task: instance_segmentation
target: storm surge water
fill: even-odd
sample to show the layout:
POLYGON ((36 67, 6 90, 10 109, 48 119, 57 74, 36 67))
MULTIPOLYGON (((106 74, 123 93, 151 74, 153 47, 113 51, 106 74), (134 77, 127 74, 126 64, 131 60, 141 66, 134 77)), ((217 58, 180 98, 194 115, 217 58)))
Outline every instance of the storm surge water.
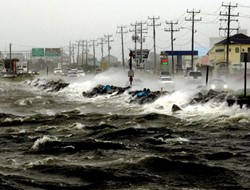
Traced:
POLYGON ((138 89, 149 88, 157 91, 156 79, 150 76, 141 76, 142 83, 121 94, 106 94, 89 98, 81 96, 83 91, 90 91, 99 84, 106 85, 106 84, 124 87, 127 81, 126 73, 112 72, 99 74, 101 75, 80 77, 75 80, 64 78, 38 78, 33 80, 18 83, 8 82, 0 82, 0 116, 0 145, 1 149, 0 166, 0 189, 133 189, 250 189, 250 154, 249 150, 250 140, 250 110, 244 107, 240 109, 236 104, 229 108, 225 102, 209 101, 205 103, 188 104, 199 90, 179 88, 175 92, 163 95, 153 102, 142 105, 130 102, 131 96, 129 92, 138 89), (178 105, 182 109, 177 112, 172 112, 172 104, 178 105), (51 84, 60 84, 65 86, 57 88, 51 84))

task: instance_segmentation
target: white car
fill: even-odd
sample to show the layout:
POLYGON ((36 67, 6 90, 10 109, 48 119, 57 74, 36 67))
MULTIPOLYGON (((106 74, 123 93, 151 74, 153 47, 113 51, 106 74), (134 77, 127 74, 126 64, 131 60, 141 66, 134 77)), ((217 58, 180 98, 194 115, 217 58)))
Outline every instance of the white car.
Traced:
POLYGON ((62 73, 62 69, 58 68, 55 68, 54 71, 54 75, 61 75, 62 73))
POLYGON ((172 78, 168 76, 161 76, 159 79, 160 89, 165 91, 172 92, 175 90, 175 86, 174 82, 172 78))
POLYGON ((77 70, 78 77, 79 76, 85 76, 85 74, 84 70, 77 70))
POLYGON ((186 79, 185 83, 187 84, 185 85, 199 86, 203 84, 203 80, 202 73, 199 71, 190 71, 187 76, 186 79))
POLYGON ((70 71, 69 69, 67 76, 70 77, 78 77, 78 74, 76 69, 71 69, 70 71))

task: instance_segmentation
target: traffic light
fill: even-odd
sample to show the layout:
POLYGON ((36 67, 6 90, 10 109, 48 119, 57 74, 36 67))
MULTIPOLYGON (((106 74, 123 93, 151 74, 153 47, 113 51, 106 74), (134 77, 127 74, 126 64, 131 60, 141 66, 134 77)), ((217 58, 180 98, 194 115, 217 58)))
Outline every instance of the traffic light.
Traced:
POLYGON ((129 55, 129 57, 132 57, 133 55, 133 51, 130 50, 129 55))

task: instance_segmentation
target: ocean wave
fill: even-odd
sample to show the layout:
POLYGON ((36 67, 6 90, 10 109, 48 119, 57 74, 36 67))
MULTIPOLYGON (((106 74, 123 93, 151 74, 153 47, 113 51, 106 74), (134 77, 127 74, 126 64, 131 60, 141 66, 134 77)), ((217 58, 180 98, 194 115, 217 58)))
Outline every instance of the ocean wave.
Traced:
POLYGON ((73 124, 68 127, 71 128, 72 128, 80 130, 84 128, 86 126, 80 123, 73 123, 73 124))
POLYGON ((41 138, 37 139, 31 148, 31 150, 36 151, 43 149, 44 149, 44 148, 46 145, 46 143, 53 142, 59 142, 58 138, 56 137, 50 137, 46 135, 45 135, 41 138))
POLYGON ((243 187, 234 180, 240 176, 231 171, 225 168, 215 166, 211 166, 199 163, 185 162, 175 161, 161 157, 155 156, 146 156, 141 159, 138 162, 139 167, 155 172, 171 181, 171 177, 174 181, 178 180, 179 187, 183 186, 188 187, 188 186, 193 187, 205 187, 208 189, 212 188, 213 189, 224 189, 226 185, 226 187, 230 189, 237 188, 241 189, 243 187), (213 181, 213 183, 210 182, 213 181))
POLYGON ((231 123, 248 123, 250 122, 250 118, 248 114, 244 113, 241 113, 231 116, 228 118, 226 119, 231 123))
POLYGON ((14 104, 21 106, 32 105, 33 103, 33 98, 25 98, 27 99, 23 99, 15 101, 14 104))
POLYGON ((37 160, 32 162, 26 163, 25 162, 24 166, 27 170, 29 167, 29 169, 33 168, 37 166, 50 165, 54 165, 58 163, 59 162, 63 162, 61 161, 65 162, 67 160, 63 159, 63 160, 57 157, 50 156, 43 159, 39 160, 37 160))
POLYGON ((90 138, 89 138, 82 140, 77 139, 77 141, 72 140, 66 141, 62 141, 57 138, 58 137, 50 137, 45 135, 45 136, 36 140, 30 150, 30 152, 35 153, 51 154, 66 153, 74 153, 79 152, 83 150, 96 150, 100 149, 109 150, 117 150, 121 149, 124 150, 128 150, 128 148, 122 143, 117 142, 103 141, 90 138))
POLYGON ((210 189, 245 189, 235 179, 239 178, 239 176, 230 170, 216 166, 210 166, 202 163, 184 162, 176 161, 158 156, 152 155, 147 155, 137 160, 131 161, 124 161, 123 159, 105 164, 90 165, 68 164, 56 164, 54 158, 46 158, 34 163, 27 169, 32 170, 36 170, 43 175, 57 175, 57 177, 62 178, 67 177, 67 179, 62 187, 63 187, 73 180, 79 187, 89 189, 110 189, 131 188, 136 189, 140 187, 154 187, 157 189, 203 189, 201 188, 210 189))

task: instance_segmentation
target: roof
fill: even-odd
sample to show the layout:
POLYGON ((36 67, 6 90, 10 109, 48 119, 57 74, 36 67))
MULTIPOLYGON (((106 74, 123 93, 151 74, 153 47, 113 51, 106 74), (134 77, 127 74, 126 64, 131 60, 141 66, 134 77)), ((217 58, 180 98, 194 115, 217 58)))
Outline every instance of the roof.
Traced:
MULTIPOLYGON (((197 50, 191 51, 187 50, 189 51, 184 50, 186 51, 182 50, 175 50, 174 52, 173 50, 173 55, 176 56, 181 55, 179 56, 192 55, 193 54, 194 55, 198 55, 198 51, 197 50)), ((161 51, 161 55, 162 54, 172 55, 172 51, 161 51)))
MULTIPOLYGON (((230 37, 230 44, 250 44, 250 37, 244 34, 240 33, 236 34, 230 37)), ((215 44, 216 45, 223 45, 227 44, 227 39, 225 39, 215 44)))

